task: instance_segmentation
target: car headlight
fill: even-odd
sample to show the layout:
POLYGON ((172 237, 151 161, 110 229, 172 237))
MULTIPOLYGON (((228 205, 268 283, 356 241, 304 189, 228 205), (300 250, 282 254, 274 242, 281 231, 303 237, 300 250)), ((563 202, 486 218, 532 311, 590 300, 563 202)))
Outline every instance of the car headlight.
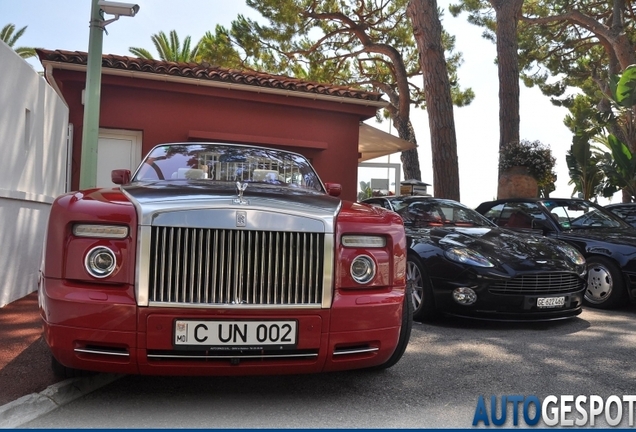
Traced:
POLYGON ((490 260, 480 253, 476 251, 470 249, 464 248, 451 248, 445 251, 445 256, 450 260, 464 264, 480 267, 494 267, 494 264, 490 260))
POLYGON ((85 261, 85 267, 90 275, 96 278, 104 278, 110 276, 115 270, 117 261, 114 253, 109 247, 99 246, 90 250, 86 256, 85 261))
POLYGON ((376 266, 374 260, 370 257, 366 255, 358 255, 352 262, 350 269, 350 273, 352 278, 357 282, 361 284, 365 284, 370 282, 374 278, 376 271, 376 266))
POLYGON ((578 266, 584 265, 586 263, 585 259, 581 253, 575 248, 569 245, 557 245, 557 248, 567 256, 572 262, 578 266))

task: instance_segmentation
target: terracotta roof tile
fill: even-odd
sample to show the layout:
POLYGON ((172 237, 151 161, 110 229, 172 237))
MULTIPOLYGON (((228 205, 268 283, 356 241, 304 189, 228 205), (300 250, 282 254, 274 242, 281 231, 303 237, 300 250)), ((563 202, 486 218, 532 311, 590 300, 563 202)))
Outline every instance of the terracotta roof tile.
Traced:
MULTIPOLYGON (((149 60, 140 58, 108 54, 102 56, 102 67, 109 68, 175 76, 264 87, 333 96, 366 100, 376 102, 381 100, 382 93, 369 92, 351 87, 341 86, 305 81, 294 78, 258 72, 230 69, 213 66, 206 63, 183 63, 155 60, 149 60)), ((86 52, 55 50, 35 49, 41 62, 47 61, 83 65, 87 64, 88 55, 86 52)))

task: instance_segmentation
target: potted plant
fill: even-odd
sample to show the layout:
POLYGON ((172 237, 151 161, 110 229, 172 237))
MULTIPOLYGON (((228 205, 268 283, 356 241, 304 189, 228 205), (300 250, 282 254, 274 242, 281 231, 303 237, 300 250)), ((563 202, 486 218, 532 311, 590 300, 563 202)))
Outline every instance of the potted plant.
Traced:
POLYGON ((555 159, 552 155, 551 149, 539 141, 522 140, 518 142, 512 142, 502 147, 500 151, 499 168, 500 172, 498 190, 498 198, 525 197, 535 197, 542 196, 547 197, 555 188, 556 175, 554 171, 555 159))

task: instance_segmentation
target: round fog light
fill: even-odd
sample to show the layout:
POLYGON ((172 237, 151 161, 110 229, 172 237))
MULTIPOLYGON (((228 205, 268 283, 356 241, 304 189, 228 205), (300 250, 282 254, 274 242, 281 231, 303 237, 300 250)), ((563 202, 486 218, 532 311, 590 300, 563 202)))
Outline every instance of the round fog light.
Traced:
POLYGON ((116 258, 114 253, 110 248, 99 246, 90 250, 87 255, 85 261, 85 267, 89 274, 97 278, 104 278, 109 276, 114 272, 116 265, 116 258))
POLYGON ((452 292, 454 300, 458 303, 464 305, 471 305, 475 303, 477 299, 477 295, 473 289, 466 287, 457 288, 452 292))

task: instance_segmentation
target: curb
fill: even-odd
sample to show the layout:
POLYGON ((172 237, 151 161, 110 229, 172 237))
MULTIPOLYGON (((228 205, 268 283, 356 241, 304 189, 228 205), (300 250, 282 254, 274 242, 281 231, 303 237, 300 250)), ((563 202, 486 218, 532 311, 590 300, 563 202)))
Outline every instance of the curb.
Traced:
POLYGON ((0 428, 16 428, 49 412, 72 401, 112 382, 124 376, 121 374, 99 374, 94 376, 79 378, 73 378, 51 385, 41 392, 29 394, 7 404, 0 406, 0 428))

